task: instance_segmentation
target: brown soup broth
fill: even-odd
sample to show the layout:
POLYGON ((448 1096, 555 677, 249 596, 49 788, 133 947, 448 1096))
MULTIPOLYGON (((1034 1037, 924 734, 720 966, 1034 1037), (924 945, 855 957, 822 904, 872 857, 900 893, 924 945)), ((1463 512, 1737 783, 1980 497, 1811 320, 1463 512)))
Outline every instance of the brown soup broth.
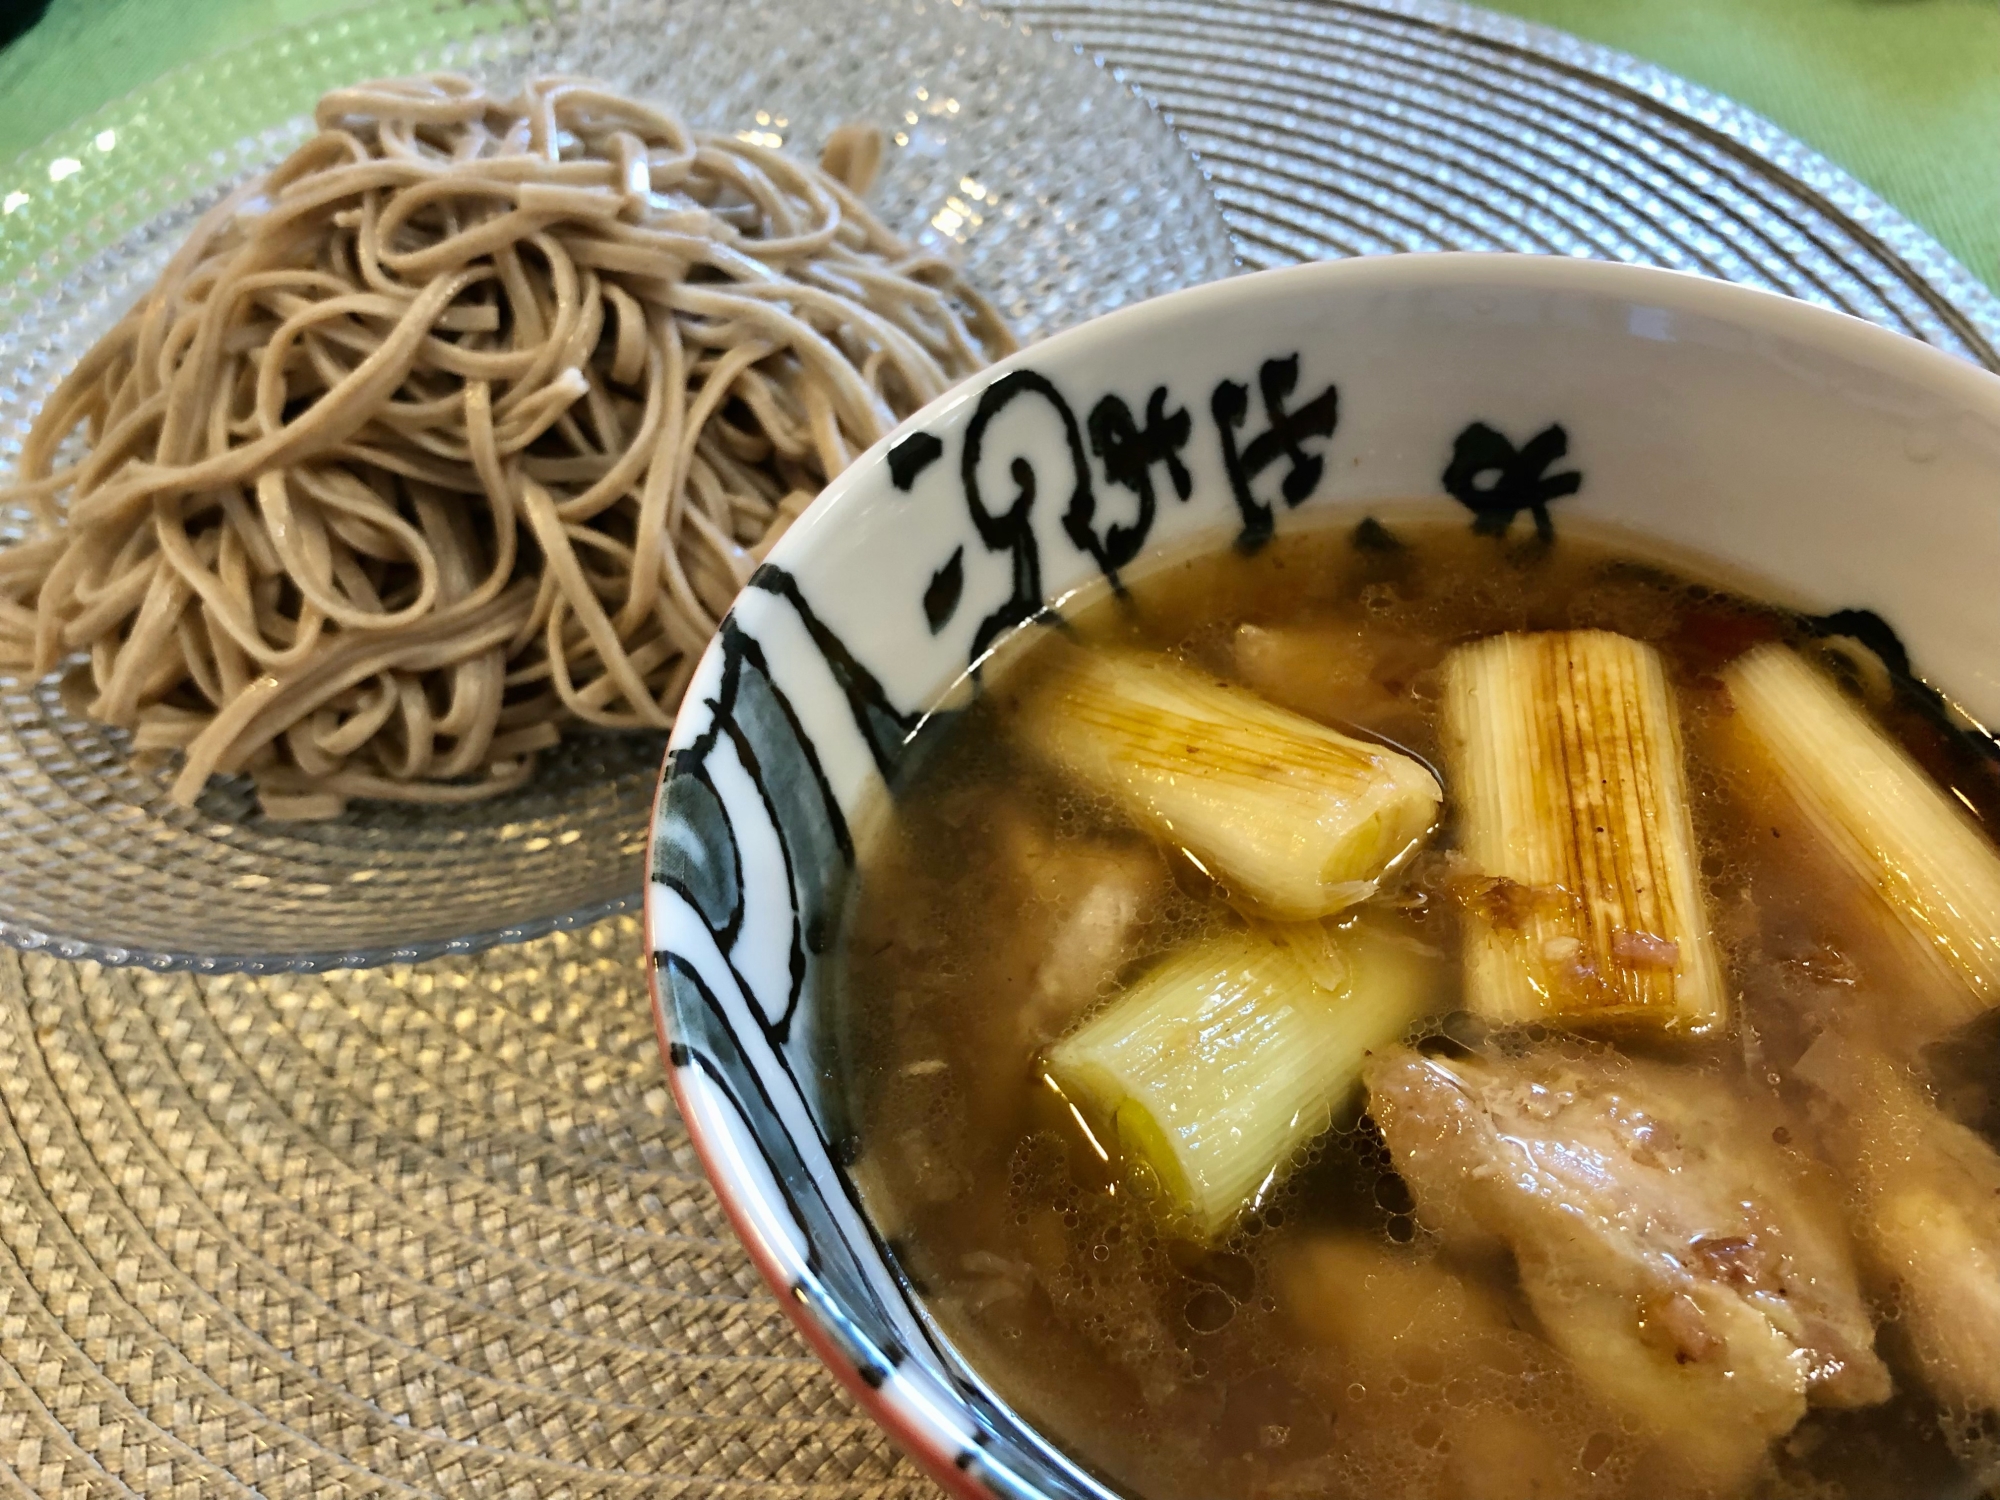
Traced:
MULTIPOLYGON (((938 727, 865 840, 842 931, 838 991, 841 1076, 862 1151, 855 1177, 900 1267, 950 1337, 1004 1398, 1095 1474, 1145 1500, 1278 1496, 1364 1497, 1660 1496, 1665 1490, 1642 1433, 1604 1414, 1533 1329, 1505 1259, 1449 1267, 1480 1299, 1476 1318, 1421 1278, 1440 1258, 1370 1119, 1352 1114, 1310 1147, 1280 1188, 1219 1247, 1167 1235, 1037 1072, 1037 1050, 1169 950, 1240 919, 1193 863, 1160 851, 1101 801, 1063 785, 1009 743, 1009 709, 1037 673, 1051 630, 1031 626, 992 665, 972 706, 938 727)), ((1651 1051, 1802 1111, 1787 1070, 1811 1039, 1814 994, 1852 981, 1855 960, 1826 929, 1810 862, 1796 859, 1753 788, 1734 782, 1708 747, 1727 700, 1713 672, 1752 643, 1808 637, 1800 617, 1573 531, 1553 543, 1496 539, 1432 522, 1329 527, 1284 537, 1249 557, 1225 547, 1179 560, 1076 612, 1064 634, 1171 653, 1319 719, 1368 731, 1438 765, 1438 662, 1453 644, 1495 632, 1595 627, 1655 643, 1676 687, 1710 913, 1722 942, 1736 1008, 1727 1035, 1651 1051)), ((1852 1496, 1971 1494, 1994 1455, 1983 1423, 1941 1414, 1883 1337, 1898 1393, 1860 1411, 1810 1410, 1742 1494, 1852 1496)), ((1883 698, 1879 717, 1919 760, 1991 824, 2000 811, 1993 765, 1905 685, 1883 698)), ((1425 884, 1452 845, 1448 821, 1399 898, 1414 929, 1456 983, 1457 917, 1425 884)), ((2000 1117, 1985 1087, 1997 1049, 1975 1029, 1936 1068, 1948 1106, 1977 1129, 2000 1117)), ((1469 1016, 1451 1011, 1412 1040, 1443 1050, 1484 1044, 1469 1016)))

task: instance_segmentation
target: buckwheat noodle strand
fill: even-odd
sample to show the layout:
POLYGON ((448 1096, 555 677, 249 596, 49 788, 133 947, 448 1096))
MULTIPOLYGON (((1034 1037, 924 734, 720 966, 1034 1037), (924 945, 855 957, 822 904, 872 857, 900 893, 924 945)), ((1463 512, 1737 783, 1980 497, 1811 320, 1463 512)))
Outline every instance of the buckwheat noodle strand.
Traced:
POLYGON ((0 553, 0 663, 45 674, 80 655, 64 686, 76 710, 131 731, 138 752, 181 756, 171 795, 190 804, 213 773, 249 772, 272 817, 331 816, 351 797, 459 803, 519 785, 566 725, 668 728, 698 652, 750 571, 825 482, 904 416, 1014 345, 997 316, 948 263, 905 246, 859 202, 881 158, 879 134, 843 127, 817 169, 572 78, 540 78, 506 101, 452 75, 334 90, 319 102, 316 137, 205 216, 148 294, 63 380, 32 429, 1 505, 30 509, 36 534, 0 553))

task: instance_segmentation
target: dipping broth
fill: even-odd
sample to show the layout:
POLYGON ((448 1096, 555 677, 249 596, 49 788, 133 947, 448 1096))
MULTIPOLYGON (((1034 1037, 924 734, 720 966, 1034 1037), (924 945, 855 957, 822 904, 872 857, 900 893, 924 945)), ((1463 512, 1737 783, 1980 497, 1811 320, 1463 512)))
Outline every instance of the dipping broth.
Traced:
POLYGON ((2000 865, 1979 826, 2000 814, 2000 779, 1981 745, 1837 620, 1813 622, 1600 540, 1500 541, 1457 526, 1366 522, 1188 557, 1009 645, 964 713, 938 720, 865 841, 842 932, 837 1026, 867 1208, 940 1326, 1007 1402, 1113 1487, 1141 1497, 1925 1496, 1980 1493, 2000 1454, 2000 1178, 1991 1004, 2000 865), (1356 825, 1321 838, 1314 791, 1356 825))

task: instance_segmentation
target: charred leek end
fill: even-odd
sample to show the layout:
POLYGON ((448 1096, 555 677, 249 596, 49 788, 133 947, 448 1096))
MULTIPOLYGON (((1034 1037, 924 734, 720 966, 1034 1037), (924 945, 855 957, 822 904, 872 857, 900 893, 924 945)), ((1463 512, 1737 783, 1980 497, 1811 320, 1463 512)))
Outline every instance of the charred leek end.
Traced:
POLYGON ((1072 651, 1031 691, 1018 721, 1031 747, 1076 780, 1116 800, 1131 818, 1184 849, 1234 896, 1275 917, 1298 920, 1321 918, 1368 897, 1381 877, 1416 849, 1435 825, 1442 791, 1422 763, 1382 746, 1354 739, 1167 659, 1117 651, 1072 651))
POLYGON ((1169 959, 1044 1054, 1048 1079, 1085 1117, 1114 1136, 1132 1175, 1155 1187, 1170 1216, 1199 1237, 1220 1237, 1285 1171, 1299 1147, 1326 1128, 1355 1092, 1367 1052, 1395 1041, 1442 1000, 1440 963, 1388 921, 1372 915, 1336 929, 1319 926, 1253 929, 1205 941, 1169 959))
POLYGON ((1468 1005, 1501 1025, 1540 1020, 1699 1034, 1720 1025, 1727 1015, 1723 975, 1702 899, 1676 714, 1662 663, 1651 647, 1613 633, 1581 631, 1495 636, 1454 651, 1445 666, 1445 752, 1462 810, 1461 846, 1471 869, 1456 885, 1470 916, 1465 946, 1468 1005))
POLYGON ((1970 987, 1986 1007, 2000 1002, 2000 856, 1968 815, 1826 677, 1791 649, 1765 645, 1738 659, 1722 674, 1734 709, 1732 722, 1761 752, 1787 795, 1841 865, 1880 895, 1901 926, 1970 987))

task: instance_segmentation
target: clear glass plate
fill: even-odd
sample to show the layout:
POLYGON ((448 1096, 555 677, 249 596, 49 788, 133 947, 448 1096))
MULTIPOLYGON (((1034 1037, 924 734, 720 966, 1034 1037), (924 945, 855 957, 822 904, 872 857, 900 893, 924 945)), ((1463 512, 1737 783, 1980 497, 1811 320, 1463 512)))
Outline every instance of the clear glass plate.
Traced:
MULTIPOLYGON (((448 67, 504 87, 532 72, 584 73, 676 107, 693 122, 811 153, 837 123, 867 119, 895 141, 873 202, 907 236, 955 255, 1028 339, 1132 301, 1231 274, 1231 240, 1200 170, 1165 123, 1118 80, 1071 49, 954 0, 567 0, 505 4, 404 0, 288 31, 163 77, 16 161, 0 180, 0 469, 8 465, 53 383, 145 288, 201 210, 248 172, 263 169, 308 135, 311 102, 328 86, 389 73, 448 67)), ((50 684, 0 677, 0 939, 77 956, 163 967, 264 970, 372 965, 509 940, 595 919, 636 901, 663 737, 592 735, 565 742, 524 790, 470 807, 432 810, 363 803, 328 824, 272 824, 258 815, 247 784, 217 779, 192 811, 165 801, 165 779, 130 767, 123 735, 67 714, 50 684)), ((19 518, 0 518, 0 539, 19 535, 19 518)))

